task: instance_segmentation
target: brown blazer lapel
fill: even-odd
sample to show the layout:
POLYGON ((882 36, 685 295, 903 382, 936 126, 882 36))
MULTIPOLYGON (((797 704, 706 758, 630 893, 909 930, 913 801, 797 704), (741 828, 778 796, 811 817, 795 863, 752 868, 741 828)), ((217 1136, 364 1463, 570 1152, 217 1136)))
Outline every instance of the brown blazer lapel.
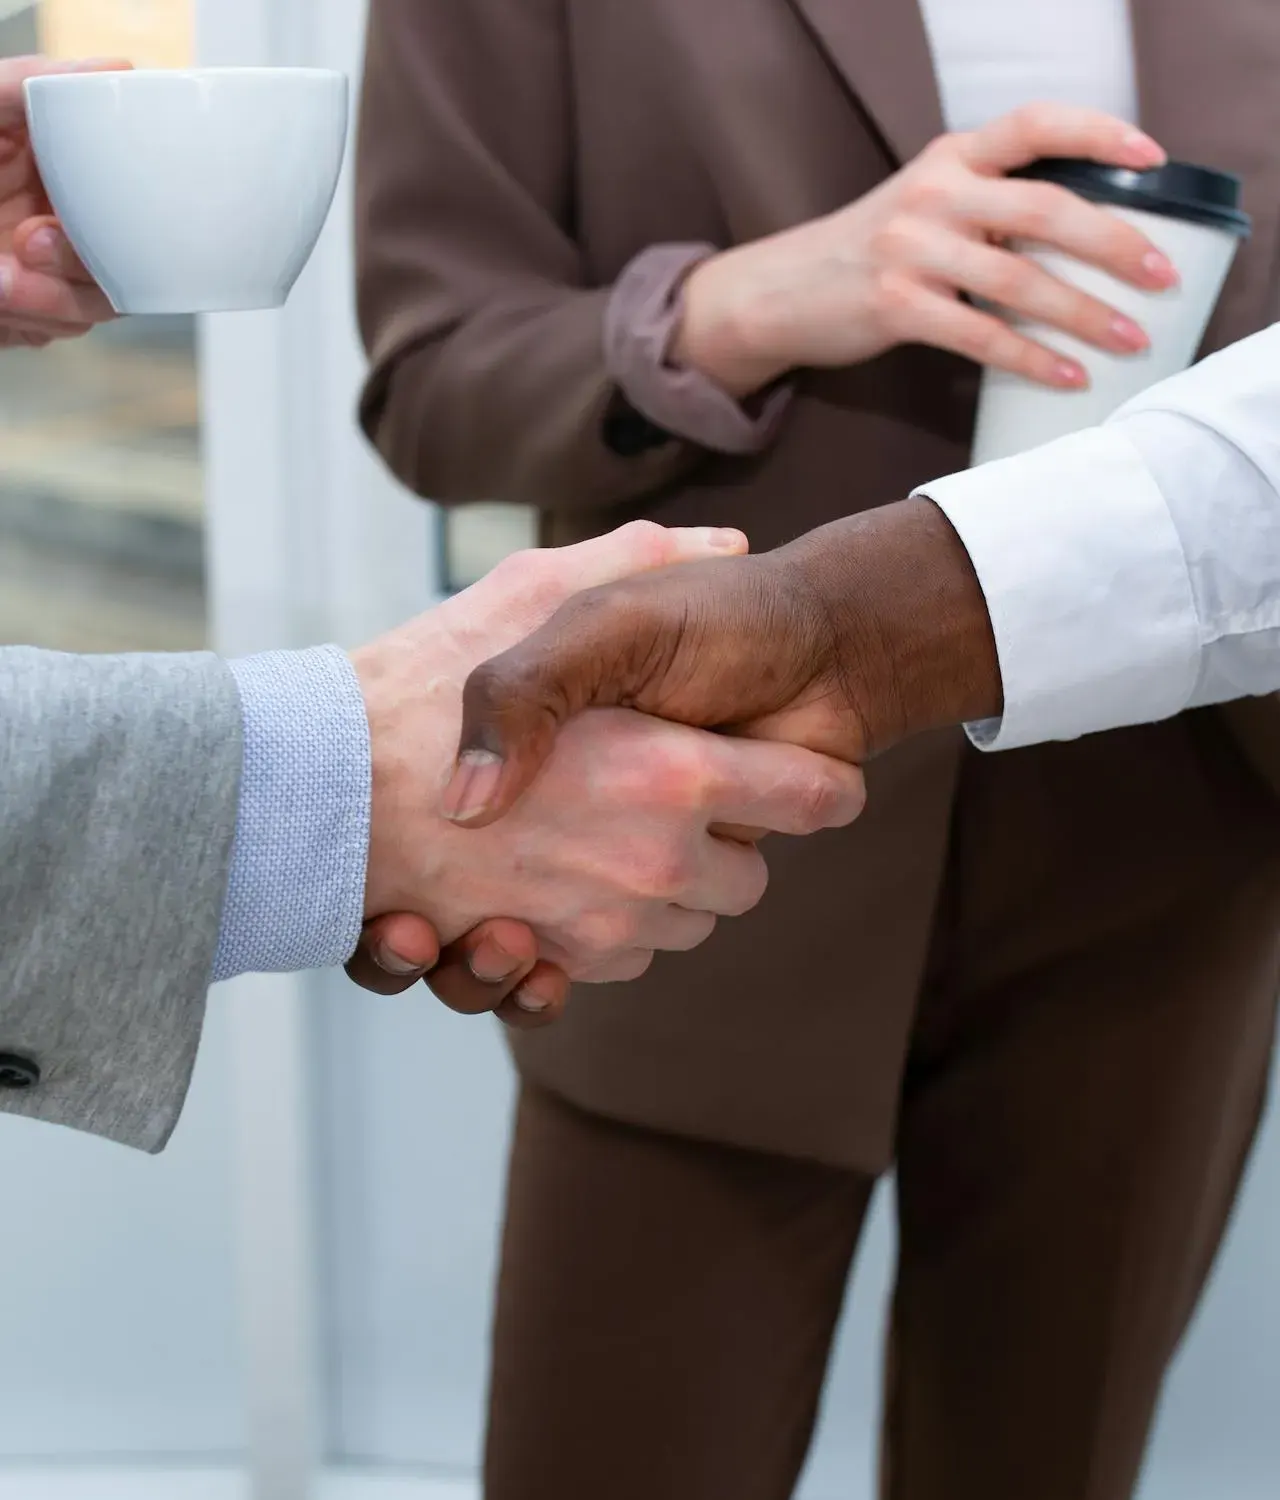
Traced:
POLYGON ((893 156, 901 163, 910 159, 943 130, 942 111, 923 18, 917 0, 790 0, 838 73, 865 108, 893 156))

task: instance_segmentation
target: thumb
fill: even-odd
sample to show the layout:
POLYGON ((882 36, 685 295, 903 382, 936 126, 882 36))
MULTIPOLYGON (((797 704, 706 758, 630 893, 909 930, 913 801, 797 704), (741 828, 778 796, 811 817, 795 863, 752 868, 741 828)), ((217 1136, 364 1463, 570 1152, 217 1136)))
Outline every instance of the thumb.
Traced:
POLYGON ((584 708, 625 702, 628 687, 638 686, 653 662, 636 649, 639 624, 648 619, 660 639, 673 623, 660 608, 654 616, 628 592, 627 580, 684 564, 741 556, 748 551, 748 539, 739 530, 719 528, 669 528, 639 520, 593 540, 548 552, 557 579, 570 581, 569 597, 530 637, 471 672, 464 689, 462 730, 457 767, 443 800, 442 813, 453 821, 471 827, 481 827, 504 815, 533 781, 551 753, 559 727, 584 708))
POLYGON ((92 282, 92 278, 67 239, 59 220, 54 215, 40 215, 28 219, 18 225, 13 232, 12 247, 17 258, 27 269, 55 277, 83 282, 92 282))
POLYGON ((468 827, 483 827, 505 814, 532 783, 550 756, 560 727, 584 708, 626 702, 635 672, 636 619, 629 605, 629 586, 624 582, 575 596, 525 641, 471 671, 463 690, 462 721, 457 766, 442 801, 443 816, 468 827))
POLYGON ((570 579, 574 592, 609 584, 639 573, 683 563, 744 554, 750 549, 746 536, 737 529, 705 527, 665 527, 651 521, 635 521, 587 541, 551 550, 548 554, 560 576, 570 579))

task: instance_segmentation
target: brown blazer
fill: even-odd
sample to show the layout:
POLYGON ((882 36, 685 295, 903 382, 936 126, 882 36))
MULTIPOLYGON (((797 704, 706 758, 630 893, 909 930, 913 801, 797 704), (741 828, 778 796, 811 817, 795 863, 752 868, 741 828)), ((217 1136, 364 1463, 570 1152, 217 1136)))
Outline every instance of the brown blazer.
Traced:
MULTIPOLYGON (((715 456, 678 441, 625 458, 602 435, 616 398, 602 359, 602 320, 612 282, 639 251, 664 242, 741 243, 828 212, 868 192, 944 128, 923 23, 912 0, 373 0, 359 171, 360 310, 374 365, 362 416, 387 461, 416 492, 449 503, 497 497, 541 506, 551 540, 571 540, 643 514, 663 522, 739 524, 763 550, 836 517, 900 498, 917 484, 966 464, 978 372, 949 355, 908 347, 854 369, 805 373, 778 440, 757 458, 715 456)), ((518 1041, 520 1067, 583 1106, 660 1128, 867 1168, 890 1159, 900 1083, 942 873, 962 738, 944 734, 907 745, 869 768, 870 808, 856 829, 771 846, 772 890, 758 913, 724 928, 697 954, 661 957, 647 978, 576 1006, 561 1026, 518 1041)), ((1240 172, 1256 232, 1238 260, 1209 337, 1215 347, 1258 329, 1276 316, 1280 188, 1280 6, 1245 0, 1132 0, 1144 124, 1174 155, 1240 172)), ((1156 733, 1177 757, 1178 722, 1156 733)))

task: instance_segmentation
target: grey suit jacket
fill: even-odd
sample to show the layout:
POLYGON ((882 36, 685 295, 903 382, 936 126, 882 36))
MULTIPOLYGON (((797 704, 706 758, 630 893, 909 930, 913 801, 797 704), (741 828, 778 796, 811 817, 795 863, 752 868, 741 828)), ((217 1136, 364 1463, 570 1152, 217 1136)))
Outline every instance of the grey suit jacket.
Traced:
POLYGON ((95 1132, 155 1152, 164 1146, 180 1113, 199 1041, 236 823, 241 762, 241 714, 236 685, 225 664, 209 654, 81 658, 25 648, 0 649, 0 1109, 95 1132))

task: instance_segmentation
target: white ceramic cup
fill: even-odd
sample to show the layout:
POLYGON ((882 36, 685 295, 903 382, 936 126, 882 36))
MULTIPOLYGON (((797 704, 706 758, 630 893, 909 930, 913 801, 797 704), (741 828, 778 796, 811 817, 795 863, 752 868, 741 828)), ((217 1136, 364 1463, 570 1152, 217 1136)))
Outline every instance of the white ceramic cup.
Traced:
MULTIPOLYGON (((1242 237, 1249 232, 1249 220, 1239 210, 1239 181, 1232 176, 1178 162, 1152 173, 1124 173, 1083 163, 1045 163, 1044 178, 1069 184, 1139 228, 1172 262, 1181 276, 1177 289, 1148 293, 1061 253, 1023 244, 1012 246, 1064 281, 1077 286, 1140 323, 1150 338, 1149 350, 1127 356, 1100 350, 1056 329, 1004 314, 1013 327, 1079 363, 1090 373, 1088 389, 1066 391, 1042 386, 998 369, 985 370, 980 395, 972 461, 976 464, 1017 454, 1103 421, 1126 402, 1154 383, 1185 370, 1195 358, 1242 237), (1154 208, 1138 207, 1146 193, 1154 208)), ((1033 167, 1025 175, 1039 175, 1033 167)))
POLYGON ((283 305, 316 244, 334 197, 346 145, 349 106, 346 76, 326 70, 279 68, 48 74, 25 83, 29 129, 40 174, 68 238, 119 314, 177 314, 274 308, 283 305))

